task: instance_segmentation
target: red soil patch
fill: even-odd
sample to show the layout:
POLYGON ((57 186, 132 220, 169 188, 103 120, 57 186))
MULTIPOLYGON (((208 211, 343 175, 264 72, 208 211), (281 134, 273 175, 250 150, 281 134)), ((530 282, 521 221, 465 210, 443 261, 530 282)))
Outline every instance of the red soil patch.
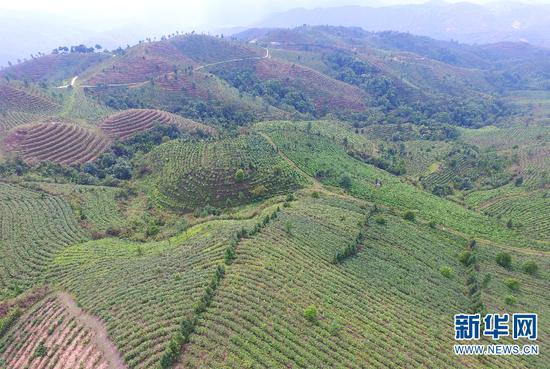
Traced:
POLYGON ((0 110, 5 110, 22 111, 32 113, 48 112, 57 110, 60 106, 46 97, 38 95, 12 85, 2 83, 0 86, 0 110))
POLYGON ((198 133, 199 130, 208 135, 217 135, 216 130, 203 124, 198 123, 193 121, 164 111, 151 109, 131 109, 110 116, 100 125, 101 129, 106 132, 109 137, 123 139, 128 137, 136 133, 146 131, 152 129, 155 124, 173 124, 177 126, 185 132, 192 133, 198 133))
POLYGON ((122 369, 126 367, 122 359, 109 339, 102 323, 97 319, 83 312, 77 306, 69 295, 61 293, 47 297, 37 306, 33 308, 21 317, 3 339, 7 344, 4 351, 0 356, 5 362, 7 368, 60 369, 78 368, 87 369, 122 369))
POLYGON ((2 71, 2 75, 9 76, 15 79, 27 79, 35 81, 51 78, 67 78, 71 75, 80 73, 83 70, 107 57, 107 56, 100 53, 89 53, 85 54, 79 53, 72 53, 70 54, 54 54, 42 56, 13 66, 2 71))

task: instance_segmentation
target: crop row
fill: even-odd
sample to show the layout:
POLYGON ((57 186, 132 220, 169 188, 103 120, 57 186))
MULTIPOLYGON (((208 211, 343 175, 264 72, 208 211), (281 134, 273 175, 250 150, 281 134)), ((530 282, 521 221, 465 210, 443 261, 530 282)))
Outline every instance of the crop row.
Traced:
POLYGON ((193 132, 199 130, 209 134, 215 134, 215 130, 205 125, 188 120, 170 113, 159 110, 147 109, 131 109, 112 115, 102 122, 100 126, 102 130, 106 132, 109 137, 123 139, 137 132, 145 131, 153 128, 154 124, 173 124, 187 132, 193 132))
POLYGON ((517 234, 499 224, 493 219, 468 210, 457 204, 445 200, 421 190, 384 171, 351 158, 342 148, 321 137, 317 137, 299 132, 278 130, 271 125, 269 135, 284 154, 305 172, 312 176, 316 176, 325 184, 340 186, 342 177, 348 175, 351 180, 350 193, 356 197, 405 210, 415 211, 426 220, 442 224, 473 236, 477 234, 490 238, 516 241, 520 244, 526 244, 525 240, 520 239, 517 234), (376 187, 377 179, 381 185, 376 187))
POLYGON ((44 271, 56 252, 68 245, 81 241, 83 237, 82 233, 76 222, 71 207, 60 198, 29 190, 19 186, 4 184, 0 184, 0 298, 10 297, 30 287, 42 279, 44 271))
POLYGON ((4 111, 0 113, 0 136, 2 136, 11 129, 21 125, 30 123, 37 120, 42 116, 29 113, 22 112, 8 111, 4 111))
MULTIPOLYGON (((414 366, 455 368, 475 366, 475 360, 457 361, 451 349, 455 336, 448 328, 452 323, 452 315, 467 308, 462 292, 464 280, 462 269, 454 254, 462 248, 464 240, 441 231, 411 224, 387 213, 376 214, 387 218, 385 224, 370 222, 364 249, 341 265, 332 263, 334 252, 353 242, 364 218, 363 211, 349 203, 346 209, 334 206, 322 196, 318 199, 303 199, 282 210, 279 216, 259 234, 242 242, 237 250, 237 258, 226 274, 210 307, 202 318, 184 354, 183 368, 222 367, 234 368, 250 367, 267 368, 287 367, 302 368, 378 368, 414 366), (443 265, 448 265, 457 271, 453 279, 445 278, 438 270, 443 265), (313 321, 306 318, 303 311, 312 306, 318 314, 313 321)), ((488 367, 501 367, 501 358, 488 361, 488 367)))
POLYGON ((61 123, 45 123, 17 129, 6 138, 7 146, 10 149, 18 152, 27 162, 31 163, 39 161, 50 161, 63 164, 85 163, 94 160, 107 146, 109 142, 107 138, 88 129, 79 126, 61 123))
POLYGON ((59 109, 59 105, 47 98, 36 94, 32 94, 22 89, 4 83, 0 83, 0 110, 21 111, 31 113, 37 113, 52 112, 59 109))
POLYGON ((103 239, 69 247, 62 251, 54 260, 48 274, 49 279, 74 294, 82 307, 102 320, 105 324, 108 332, 128 366, 132 368, 149 368, 157 365, 172 335, 178 331, 181 320, 192 313, 195 303, 199 301, 215 270, 222 260, 227 241, 234 232, 247 225, 248 221, 239 222, 227 220, 210 222, 190 228, 184 233, 164 241, 153 243, 135 243, 113 239, 103 239))
POLYGON ((304 184, 306 180, 301 176, 287 163, 278 156, 275 150, 265 139, 258 135, 248 136, 211 142, 174 142, 163 145, 151 153, 147 160, 155 170, 154 176, 155 180, 154 189, 160 202, 170 206, 191 209, 204 205, 221 206, 234 205, 292 191, 304 184))
POLYGON ((93 340, 95 333, 84 327, 69 313, 61 301, 53 296, 49 296, 20 319, 5 337, 0 340, 0 357, 8 368, 21 368, 30 367, 38 369, 54 369, 71 368, 94 369, 107 369, 108 365, 99 349, 94 345, 93 340))

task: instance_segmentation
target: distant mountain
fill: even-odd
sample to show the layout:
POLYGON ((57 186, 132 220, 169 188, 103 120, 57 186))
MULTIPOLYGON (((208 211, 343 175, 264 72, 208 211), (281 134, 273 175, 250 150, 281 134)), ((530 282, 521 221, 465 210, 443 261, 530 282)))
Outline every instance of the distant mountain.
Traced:
POLYGON ((293 27, 305 24, 316 25, 358 26, 368 31, 381 31, 390 30, 427 36, 442 40, 455 40, 467 43, 490 43, 506 41, 521 41, 550 48, 550 4, 537 4, 497 3, 486 6, 464 2, 456 3, 448 3, 441 1, 434 1, 423 4, 418 4, 378 7, 349 6, 311 9, 298 8, 283 12, 273 14, 257 24, 256 27, 293 27))

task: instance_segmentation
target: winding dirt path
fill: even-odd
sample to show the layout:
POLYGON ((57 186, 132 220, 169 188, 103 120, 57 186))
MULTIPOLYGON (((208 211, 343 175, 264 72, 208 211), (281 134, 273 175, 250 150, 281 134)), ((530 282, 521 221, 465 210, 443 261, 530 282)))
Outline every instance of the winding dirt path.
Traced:
POLYGON ((227 63, 243 61, 250 60, 258 60, 270 58, 269 48, 264 48, 266 52, 267 53, 263 56, 242 58, 232 59, 222 61, 208 64, 202 65, 196 68, 195 71, 197 71, 211 66, 223 64, 227 63))
POLYGON ((60 89, 71 87, 74 87, 74 85, 78 76, 74 76, 71 80, 69 84, 60 86, 56 87, 60 89))
POLYGON ((65 292, 57 292, 56 294, 58 298, 65 306, 70 314, 74 316, 77 321, 95 333, 93 337, 94 344, 103 354, 105 359, 108 363, 108 369, 127 369, 127 367, 115 346, 110 339, 103 323, 97 318, 85 312, 77 306, 71 295, 65 292))
MULTIPOLYGON (((212 66, 217 65, 228 63, 244 61, 249 60, 260 60, 264 59, 271 58, 271 56, 268 48, 264 48, 265 52, 264 56, 241 58, 225 60, 218 62, 207 64, 202 65, 194 69, 196 71, 212 66)), ((148 83, 150 81, 143 81, 141 82, 122 83, 116 84, 112 84, 90 85, 81 85, 78 87, 86 88, 109 87, 135 87, 143 85, 148 83)), ((74 87, 74 84, 78 76, 74 76, 69 85, 58 86, 57 88, 68 88, 69 86, 74 87)), ((173 74, 172 72, 168 74, 173 74)))

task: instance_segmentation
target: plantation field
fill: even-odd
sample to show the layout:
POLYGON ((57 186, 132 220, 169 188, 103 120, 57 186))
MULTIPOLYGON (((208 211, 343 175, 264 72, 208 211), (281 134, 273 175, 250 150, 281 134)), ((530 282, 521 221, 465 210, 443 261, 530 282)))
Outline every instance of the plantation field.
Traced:
POLYGON ((91 228, 96 231, 105 231, 123 227, 128 224, 128 220, 122 212, 117 198, 122 193, 121 189, 111 187, 93 186, 87 186, 71 184, 57 184, 33 182, 35 183, 23 183, 26 187, 38 189, 52 195, 61 197, 68 202, 75 211, 75 215, 79 218, 81 226, 85 228, 91 228))
POLYGON ((195 133, 199 131, 206 135, 216 135, 216 130, 205 125, 178 116, 170 113, 158 110, 136 109, 128 110, 109 116, 106 120, 101 123, 100 127, 109 137, 114 138, 123 139, 132 135, 138 132, 142 132, 153 128, 155 124, 174 124, 184 132, 195 133))
POLYGON ((69 79, 78 74, 84 70, 109 58, 110 56, 99 53, 77 54, 57 54, 47 55, 37 58, 15 65, 8 70, 0 72, 0 75, 15 79, 37 81, 45 80, 58 81, 69 79))
POLYGON ((17 322, 4 337, 0 339, 0 363, 8 368, 29 368, 44 369, 48 368, 65 369, 75 368, 90 369, 109 369, 109 364, 97 344, 96 332, 87 327, 75 316, 58 296, 50 295, 33 307, 23 316, 17 322))
POLYGON ((510 92, 508 98, 511 102, 519 105, 527 109, 532 112, 533 120, 545 123, 550 123, 550 94, 548 91, 540 90, 525 90, 523 91, 514 91, 510 92))
POLYGON ((281 152, 294 162, 298 167, 311 176, 316 177, 324 184, 339 186, 342 176, 346 175, 350 177, 351 186, 349 192, 353 195, 369 201, 401 209, 416 212, 417 216, 427 221, 433 221, 469 235, 516 242, 520 244, 527 244, 513 231, 505 228, 492 219, 430 194, 404 182, 384 171, 363 163, 348 156, 342 148, 325 139, 312 135, 304 134, 299 131, 288 131, 279 129, 278 124, 259 124, 258 129, 264 132, 272 138, 281 152), (375 185, 378 179, 380 186, 375 185))
POLYGON ((59 103, 39 92, 23 88, 13 83, 8 83, 0 82, 0 111, 14 111, 30 113, 50 113, 60 109, 59 103))
POLYGON ((228 219, 203 223, 195 226, 176 236, 163 241, 151 243, 136 243, 109 238, 68 247, 55 258, 49 271, 48 278, 57 285, 71 292, 85 309, 105 322, 107 330, 129 368, 145 368, 156 367, 170 340, 183 320, 193 315, 193 309, 200 299, 218 265, 223 262, 224 253, 232 235, 243 227, 247 228, 254 223, 255 219, 236 221, 228 219))
POLYGON ((43 280, 44 276, 43 272, 57 251, 74 243, 81 242, 84 238, 83 233, 77 223, 72 210, 69 205, 58 197, 35 191, 15 185, 0 183, 0 281, 0 299, 8 298, 18 294, 43 280))
POLYGON ((114 110, 87 96, 83 89, 77 88, 72 88, 63 90, 63 109, 60 116, 68 119, 93 124, 98 124, 109 116, 114 110))
POLYGON ((479 191, 473 192, 466 197, 466 202, 478 210, 484 213, 497 218, 504 224, 510 221, 513 228, 517 229, 531 238, 548 241, 550 237, 550 201, 550 190, 525 191, 524 189, 512 186, 506 186, 497 189, 485 191, 479 191))
POLYGON ((4 111, 0 113, 0 137, 4 137, 8 131, 15 127, 33 122, 42 118, 44 116, 30 113, 18 112, 8 111, 4 111))
MULTIPOLYGON (((538 321, 539 336, 537 342, 540 347, 540 355, 535 357, 524 356, 515 358, 514 363, 501 367, 516 366, 523 366, 537 368, 546 368, 549 358, 549 343, 550 321, 548 313, 548 306, 550 306, 550 300, 547 292, 550 267, 548 253, 541 253, 533 250, 512 248, 502 244, 480 242, 476 253, 480 270, 478 274, 478 281, 489 280, 486 287, 482 289, 481 297, 488 311, 497 311, 501 313, 519 313, 527 311, 538 311, 538 321), (503 252, 509 253, 512 258, 511 268, 505 268, 495 262, 497 254, 503 252), (534 262, 538 265, 538 269, 533 275, 526 273, 523 269, 526 262, 534 262), (516 285, 509 283, 517 281, 516 285)), ((511 339, 504 339, 503 344, 513 344, 518 342, 511 339)))
MULTIPOLYGON (((365 210, 343 199, 323 194, 320 199, 304 198, 283 209, 278 218, 257 236, 242 242, 237 249, 236 260, 229 268, 209 311, 204 315, 183 356, 181 368, 227 367, 231 368, 324 367, 370 368, 418 366, 423 367, 477 367, 477 360, 468 358, 457 360, 450 349, 455 339, 449 328, 453 313, 468 310, 468 299, 463 295, 466 270, 454 256, 464 249, 467 240, 439 230, 407 222, 390 213, 373 213, 365 226, 365 210), (333 264, 333 255, 344 245, 351 243, 362 228, 366 236, 357 254, 337 265, 333 264), (308 306, 314 306, 319 313, 313 322, 307 320, 303 313, 308 306), (445 265, 455 270, 451 278, 444 277, 438 270, 445 265), (373 220, 382 216, 387 222, 382 225, 373 220)), ((486 367, 504 367, 513 361, 495 357, 486 361, 486 367)), ((521 363, 518 367, 542 367, 539 359, 533 366, 521 363)), ((539 286, 533 289, 541 293, 545 287, 539 286)))
POLYGON ((160 204, 170 208, 193 209, 208 205, 218 207, 228 207, 262 199, 279 194, 290 192, 308 183, 308 180, 294 170, 291 166, 278 156, 274 148, 262 137, 256 134, 212 142, 187 142, 175 141, 164 144, 151 152, 142 163, 142 167, 150 168, 153 172, 152 177, 146 180, 152 196, 160 204))
POLYGON ((59 49, 0 70, 0 369, 344 369, 431 368, 546 369, 550 367, 550 93, 541 90, 550 80, 545 70, 550 52, 524 44, 467 45, 394 32, 369 33, 359 28, 305 25, 290 29, 252 29, 229 37, 175 32, 109 51, 83 45, 59 49), (454 314, 465 313, 518 313, 538 313, 538 341, 481 338, 477 344, 539 344, 539 356, 455 356, 454 314))
POLYGON ((50 161, 56 163, 66 164, 85 163, 93 160, 105 150, 109 144, 109 140, 102 134, 81 126, 56 122, 51 122, 20 127, 10 133, 4 140, 4 149, 7 151, 14 151, 24 159, 27 163, 34 163, 44 161, 50 161))

